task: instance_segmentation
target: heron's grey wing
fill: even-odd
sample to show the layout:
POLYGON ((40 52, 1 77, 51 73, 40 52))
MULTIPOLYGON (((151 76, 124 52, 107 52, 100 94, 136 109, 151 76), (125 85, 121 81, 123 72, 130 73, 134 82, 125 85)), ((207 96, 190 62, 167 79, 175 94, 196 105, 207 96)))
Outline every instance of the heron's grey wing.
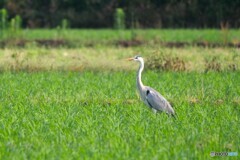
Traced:
POLYGON ((174 114, 174 111, 168 101, 159 93, 155 90, 149 87, 147 87, 146 94, 146 101, 150 107, 160 111, 164 111, 171 114, 174 114))

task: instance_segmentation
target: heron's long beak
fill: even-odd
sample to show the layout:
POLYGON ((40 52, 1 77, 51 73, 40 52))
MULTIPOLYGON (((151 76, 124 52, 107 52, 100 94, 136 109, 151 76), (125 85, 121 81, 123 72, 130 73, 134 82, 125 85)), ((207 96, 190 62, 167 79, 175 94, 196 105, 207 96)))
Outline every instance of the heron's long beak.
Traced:
POLYGON ((127 58, 128 61, 130 61, 134 60, 134 58, 127 58))

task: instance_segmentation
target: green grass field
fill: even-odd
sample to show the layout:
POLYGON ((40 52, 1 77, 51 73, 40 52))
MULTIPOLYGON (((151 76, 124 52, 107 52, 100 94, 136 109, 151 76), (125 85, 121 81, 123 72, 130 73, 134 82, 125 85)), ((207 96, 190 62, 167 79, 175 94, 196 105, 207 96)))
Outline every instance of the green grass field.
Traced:
MULTIPOLYGON (((0 49, 0 159, 115 159, 210 159, 210 152, 240 152, 240 132, 239 128, 240 120, 240 53, 238 48, 218 47, 214 48, 190 46, 179 48, 169 48, 160 46, 156 44, 132 47, 122 47, 103 44, 119 40, 120 34, 125 39, 131 38, 131 31, 125 31, 118 34, 113 30, 72 30, 67 34, 59 33, 55 30, 26 30, 22 33, 27 40, 61 38, 87 42, 91 41, 98 45, 72 48, 58 47, 40 47, 31 42, 24 47, 9 46, 0 49), (143 83, 154 88, 170 101, 178 116, 176 120, 163 113, 155 115, 140 100, 136 91, 136 71, 139 64, 126 61, 125 59, 140 53, 145 59, 146 68, 143 73, 143 83)), ((139 30, 138 39, 142 39, 151 44, 152 39, 160 33, 164 41, 177 41, 192 42, 202 36, 212 42, 223 42, 221 38, 224 31, 216 30, 139 30)), ((237 40, 239 43, 239 30, 231 30, 226 34, 231 35, 230 41, 237 40)), ((239 159, 239 157, 223 157, 229 159, 239 159)))
POLYGON ((91 44, 98 45, 115 44, 119 40, 132 40, 132 39, 141 41, 148 42, 148 45, 153 43, 166 42, 186 42, 191 43, 202 42, 207 44, 210 43, 218 43, 223 44, 227 43, 240 44, 240 29, 146 29, 124 30, 102 29, 95 30, 93 29, 66 29, 62 30, 56 29, 35 29, 31 30, 27 29, 23 29, 23 30, 15 32, 11 31, 7 31, 0 34, 0 39, 5 40, 13 39, 17 40, 21 39, 28 40, 37 40, 35 39, 47 40, 62 39, 68 41, 71 45, 69 46, 75 46, 79 47, 91 44))
POLYGON ((210 73, 206 74, 165 72, 161 73, 151 72, 145 72, 143 76, 144 83, 154 87, 173 103, 178 116, 177 121, 164 114, 154 115, 137 97, 135 90, 135 71, 129 72, 100 73, 91 71, 82 73, 72 72, 6 73, 1 73, 0 80, 1 93, 0 98, 0 146, 1 150, 0 155, 1 159, 210 159, 210 151, 239 151, 240 137, 239 125, 240 107, 240 98, 239 73, 210 73))
POLYGON ((24 35, 23 37, 27 39, 48 39, 57 38, 62 36, 66 39, 74 40, 91 41, 105 41, 105 40, 109 41, 121 39, 125 39, 127 40, 132 38, 132 33, 140 39, 147 40, 156 40, 176 42, 180 42, 185 41, 189 42, 196 41, 221 42, 226 38, 227 35, 228 40, 240 40, 239 35, 240 37, 240 30, 234 29, 225 30, 209 29, 202 30, 194 29, 146 29, 148 30, 141 29, 137 29, 133 31, 131 30, 125 30, 121 31, 109 29, 101 29, 97 30, 89 29, 84 29, 80 30, 74 29, 58 31, 59 30, 47 30, 49 29, 44 30, 40 29, 40 30, 34 29, 36 30, 24 30, 22 34, 24 35))

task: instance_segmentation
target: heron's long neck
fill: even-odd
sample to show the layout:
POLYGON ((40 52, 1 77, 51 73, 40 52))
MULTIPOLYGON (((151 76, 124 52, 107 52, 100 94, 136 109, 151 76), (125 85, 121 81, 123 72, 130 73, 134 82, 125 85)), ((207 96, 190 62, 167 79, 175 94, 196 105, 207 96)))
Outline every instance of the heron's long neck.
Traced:
POLYGON ((144 61, 140 62, 140 64, 137 75, 137 87, 141 90, 142 90, 144 85, 143 84, 141 79, 141 75, 144 68, 144 62, 142 62, 144 61))

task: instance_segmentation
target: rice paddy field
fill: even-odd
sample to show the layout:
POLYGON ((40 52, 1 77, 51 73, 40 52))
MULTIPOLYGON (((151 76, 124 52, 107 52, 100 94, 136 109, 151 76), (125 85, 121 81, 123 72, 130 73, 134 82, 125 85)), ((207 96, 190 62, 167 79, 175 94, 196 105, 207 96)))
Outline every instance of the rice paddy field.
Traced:
MULTIPOLYGON (((173 47, 164 47, 145 39, 151 45, 144 45, 123 47, 101 43, 102 39, 109 34, 114 38, 115 33, 110 33, 105 30, 96 31, 92 30, 89 34, 101 33, 91 37, 91 42, 101 41, 94 46, 78 45, 71 48, 63 46, 59 47, 40 47, 31 42, 24 47, 14 46, 8 46, 0 48, 0 159, 147 159, 211 159, 210 152, 237 152, 238 156, 230 157, 224 157, 224 159, 239 159, 240 143, 240 132, 239 128, 240 120, 240 50, 236 47, 208 47, 188 46, 179 48, 173 47), (136 71, 139 64, 124 60, 137 54, 141 54, 146 61, 142 79, 144 84, 153 87, 169 100, 177 114, 177 119, 172 118, 163 113, 155 114, 140 101, 136 91, 136 71)), ((181 41, 192 41, 191 36, 195 34, 201 35, 209 32, 194 30, 191 35, 191 30, 183 31, 179 30, 174 33, 189 32, 181 41)), ((43 38, 36 36, 45 34, 52 38, 46 32, 53 34, 58 31, 45 31, 37 30, 28 35, 30 40, 43 38)), ((152 32, 160 33, 164 31, 141 30, 146 35, 150 36, 152 32)), ((170 30, 165 32, 169 41, 174 34, 170 30)), ((238 38, 239 31, 233 31, 238 38)), ((84 39, 80 40, 88 43, 89 39, 84 39)), ((217 33, 221 31, 210 30, 217 33)))

